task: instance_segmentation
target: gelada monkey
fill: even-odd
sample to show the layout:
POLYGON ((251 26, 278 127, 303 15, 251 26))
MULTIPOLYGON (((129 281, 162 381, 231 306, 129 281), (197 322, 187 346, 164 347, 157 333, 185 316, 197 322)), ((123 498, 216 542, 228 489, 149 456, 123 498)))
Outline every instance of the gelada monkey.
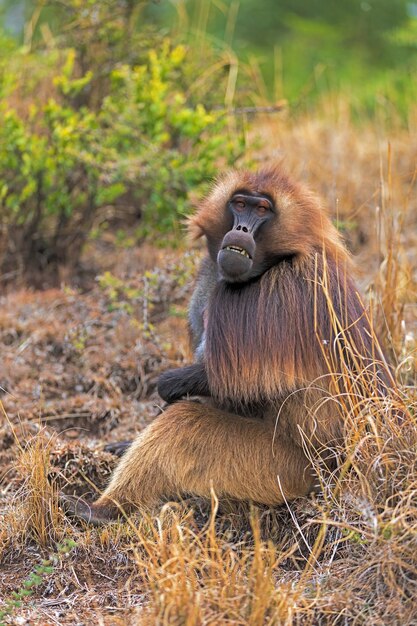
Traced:
POLYGON ((163 373, 158 385, 160 396, 170 404, 134 441, 117 466, 106 490, 97 501, 89 505, 84 500, 67 497, 65 505, 69 513, 95 523, 105 522, 136 507, 154 507, 160 500, 184 494, 210 496, 211 485, 218 496, 275 505, 309 493, 317 487, 316 461, 331 466, 335 463, 332 451, 343 442, 345 417, 335 394, 353 393, 364 377, 379 389, 385 386, 390 375, 373 340, 369 322, 352 278, 351 259, 319 199, 274 166, 254 173, 231 171, 220 178, 189 221, 189 232, 193 238, 206 237, 208 255, 202 262, 190 308, 190 325, 195 353, 195 364, 163 373), (191 401, 188 396, 201 396, 200 402, 191 401))

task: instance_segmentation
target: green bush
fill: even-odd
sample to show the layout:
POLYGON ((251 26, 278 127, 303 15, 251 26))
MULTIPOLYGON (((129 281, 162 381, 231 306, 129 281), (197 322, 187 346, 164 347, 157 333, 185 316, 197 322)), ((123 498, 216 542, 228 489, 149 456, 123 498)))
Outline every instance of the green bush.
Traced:
POLYGON ((106 90, 95 98, 97 66, 82 70, 75 50, 44 52, 39 65, 45 66, 45 54, 52 58, 47 98, 23 98, 16 105, 16 96, 21 88, 13 84, 3 67, 0 89, 0 216, 0 250, 4 250, 0 261, 2 272, 29 274, 49 270, 49 279, 58 277, 59 265, 76 266, 86 241, 100 215, 116 213, 122 222, 134 213, 141 216, 141 235, 157 229, 162 233, 176 236, 180 219, 190 208, 190 191, 199 192, 215 174, 218 165, 233 162, 239 149, 238 142, 228 139, 225 116, 218 112, 208 112, 202 104, 189 101, 186 87, 187 49, 158 38, 154 48, 149 49, 140 64, 118 62, 109 64, 106 76, 101 76, 106 90))

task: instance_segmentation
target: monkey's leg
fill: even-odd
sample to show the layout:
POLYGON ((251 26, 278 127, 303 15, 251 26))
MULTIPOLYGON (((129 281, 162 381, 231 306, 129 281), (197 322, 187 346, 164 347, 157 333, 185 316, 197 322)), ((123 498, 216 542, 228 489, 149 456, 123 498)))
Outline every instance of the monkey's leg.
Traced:
POLYGON ((313 487, 313 474, 303 451, 288 440, 273 442, 273 425, 265 421, 233 415, 204 405, 183 401, 171 406, 138 436, 121 460, 106 490, 97 501, 85 510, 80 503, 77 509, 70 511, 77 516, 98 523, 118 515, 118 505, 128 510, 135 506, 152 507, 162 498, 186 493, 209 497, 211 484, 218 495, 243 500, 250 500, 271 505, 279 504, 288 499, 308 493, 313 487))

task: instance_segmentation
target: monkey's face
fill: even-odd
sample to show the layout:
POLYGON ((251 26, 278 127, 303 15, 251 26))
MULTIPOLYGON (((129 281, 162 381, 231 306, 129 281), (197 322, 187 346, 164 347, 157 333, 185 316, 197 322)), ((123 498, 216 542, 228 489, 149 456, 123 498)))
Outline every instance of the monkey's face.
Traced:
POLYGON ((273 219, 274 213, 272 201, 267 196, 257 193, 250 193, 243 191, 234 193, 227 203, 227 212, 232 226, 222 239, 217 256, 217 262, 221 276, 229 282, 244 282, 261 273, 264 269, 257 253, 257 240, 265 224, 273 219))
POLYGON ((203 199, 197 211, 189 220, 189 232, 193 240, 205 235, 210 256, 217 265, 220 277, 230 283, 243 283, 259 276, 284 260, 300 263, 322 249, 325 244, 328 250, 334 248, 340 253, 339 236, 320 203, 311 192, 293 181, 276 166, 262 169, 255 173, 233 170, 221 176, 207 197, 203 199))

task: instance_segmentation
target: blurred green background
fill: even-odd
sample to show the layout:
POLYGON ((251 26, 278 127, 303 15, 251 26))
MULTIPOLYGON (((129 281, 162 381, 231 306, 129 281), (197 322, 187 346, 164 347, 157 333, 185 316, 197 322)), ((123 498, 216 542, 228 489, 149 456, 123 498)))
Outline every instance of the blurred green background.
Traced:
MULTIPOLYGON (((230 63, 235 62, 234 54, 242 64, 236 81, 248 100, 287 98, 292 103, 308 104, 325 90, 351 89, 355 99, 373 110, 375 97, 392 99, 405 110, 409 99, 416 95, 415 76, 417 56, 417 3, 406 0, 351 0, 344 2, 337 0, 186 0, 130 1, 123 2, 79 2, 79 8, 105 4, 122 7, 136 14, 135 28, 139 30, 151 25, 159 33, 168 34, 192 47, 194 58, 208 61, 207 48, 218 57, 229 58, 230 63), (248 73, 253 79, 252 88, 242 85, 248 73)), ((54 37, 67 25, 69 6, 75 7, 77 2, 35 2, 28 0, 1 0, 3 29, 21 43, 25 40, 25 26, 35 13, 40 12, 36 17, 35 34, 26 30, 26 38, 34 36, 38 39, 49 30, 54 37)))
POLYGON ((197 1, 149 4, 147 14, 155 23, 167 26, 175 24, 175 33, 198 40, 201 33, 208 36, 213 45, 220 49, 230 47, 242 61, 259 68, 266 88, 261 89, 258 80, 253 83, 254 91, 273 99, 285 97, 293 104, 308 105, 323 91, 349 89, 356 100, 372 111, 375 97, 393 99, 406 110, 409 98, 414 98, 417 42, 417 4, 403 0, 350 0, 343 2, 335 0, 236 0, 230 2, 197 1))

